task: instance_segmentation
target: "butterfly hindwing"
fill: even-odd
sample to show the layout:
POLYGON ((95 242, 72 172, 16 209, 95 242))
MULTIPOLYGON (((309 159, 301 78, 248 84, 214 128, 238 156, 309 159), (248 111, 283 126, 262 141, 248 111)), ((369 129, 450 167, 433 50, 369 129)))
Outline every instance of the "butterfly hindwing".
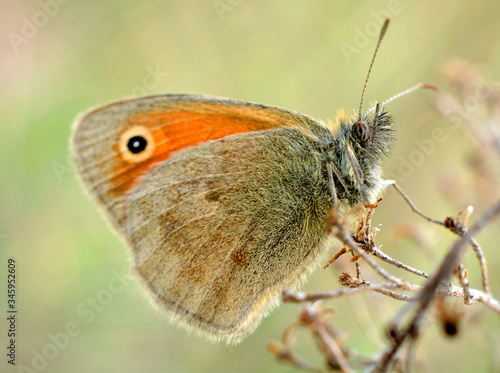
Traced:
POLYGON ((280 290, 296 281, 316 257, 326 238, 325 216, 331 203, 321 180, 321 167, 311 156, 313 150, 307 139, 296 129, 281 129, 236 136, 186 150, 158 166, 128 198, 128 212, 131 216, 127 236, 134 251, 136 272, 155 299, 169 310, 191 316, 194 325, 210 330, 211 334, 241 336, 256 326, 266 308, 274 304, 280 290))
POLYGON ((304 115, 273 107, 230 100, 188 95, 165 95, 120 102, 93 111, 78 120, 73 141, 76 161, 81 178, 89 191, 102 205, 115 226, 132 248, 136 273, 157 304, 176 315, 186 324, 200 328, 213 336, 236 340, 253 330, 267 309, 275 303, 280 290, 295 283, 310 265, 326 242, 325 216, 331 204, 323 166, 316 148, 319 140, 328 131, 324 126, 304 115))

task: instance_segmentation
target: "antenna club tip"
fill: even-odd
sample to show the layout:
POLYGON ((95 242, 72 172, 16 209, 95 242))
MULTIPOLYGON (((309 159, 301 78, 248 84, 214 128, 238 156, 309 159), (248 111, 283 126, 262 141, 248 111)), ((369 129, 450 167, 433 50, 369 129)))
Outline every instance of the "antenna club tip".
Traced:
POLYGON ((381 38, 383 37, 388 27, 390 20, 391 19, 387 18, 384 23, 381 30, 380 37, 381 38))
POLYGON ((432 83, 422 83, 421 87, 424 89, 431 89, 435 91, 438 91, 439 89, 440 88, 436 85, 432 83))

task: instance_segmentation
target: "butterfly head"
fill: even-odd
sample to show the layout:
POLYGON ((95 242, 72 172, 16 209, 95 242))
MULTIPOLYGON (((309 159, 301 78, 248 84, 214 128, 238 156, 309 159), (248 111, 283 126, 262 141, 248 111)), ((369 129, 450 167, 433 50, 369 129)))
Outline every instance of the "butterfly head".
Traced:
POLYGON ((327 162, 331 164, 333 181, 339 201, 345 206, 350 207, 360 202, 373 200, 381 189, 382 173, 381 167, 383 159, 390 154, 394 139, 394 130, 391 116, 378 104, 374 113, 368 113, 361 117, 348 118, 340 114, 337 123, 337 129, 333 132, 333 137, 327 151, 327 162))
POLYGON ((380 165, 384 157, 389 155, 393 145, 394 135, 394 129, 392 125, 392 118, 381 106, 377 105, 374 115, 366 114, 361 118, 353 119, 349 122, 340 124, 341 132, 353 149, 354 153, 361 165, 377 164, 380 165))

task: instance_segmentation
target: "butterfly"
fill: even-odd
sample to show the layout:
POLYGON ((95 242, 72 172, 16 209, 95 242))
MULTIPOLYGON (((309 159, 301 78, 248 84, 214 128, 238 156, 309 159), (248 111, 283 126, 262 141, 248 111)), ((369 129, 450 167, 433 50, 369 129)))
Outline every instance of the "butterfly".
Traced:
MULTIPOLYGON (((76 121, 72 142, 73 153, 78 172, 85 187, 103 209, 114 227, 130 248, 133 256, 133 272, 156 305, 182 324, 215 339, 238 342, 255 329, 261 320, 277 303, 281 291, 300 282, 312 271, 321 255, 333 242, 326 228, 326 216, 332 208, 344 211, 361 202, 373 200, 382 188, 382 161, 390 152, 394 136, 392 120, 380 103, 361 117, 361 104, 359 115, 352 118, 340 117, 337 125, 327 125, 302 114, 281 108, 242 101, 192 94, 167 94, 120 101, 89 111, 76 121)), ((377 48, 388 24, 386 20, 377 48)))

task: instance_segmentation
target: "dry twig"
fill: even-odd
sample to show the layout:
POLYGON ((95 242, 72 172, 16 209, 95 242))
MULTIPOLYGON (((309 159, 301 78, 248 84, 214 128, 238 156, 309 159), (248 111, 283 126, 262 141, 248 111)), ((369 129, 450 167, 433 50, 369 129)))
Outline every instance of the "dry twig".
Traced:
MULTIPOLYGON (((381 226, 371 227, 372 217, 380 201, 366 206, 356 217, 356 230, 350 230, 346 217, 340 219, 335 208, 331 210, 327 220, 328 231, 344 245, 326 264, 324 269, 347 253, 353 254, 350 262, 355 264, 356 277, 344 272, 338 277, 343 289, 318 292, 310 294, 285 290, 282 295, 283 301, 295 303, 312 302, 304 307, 299 319, 287 328, 283 334, 282 344, 270 343, 269 350, 277 357, 288 362, 301 369, 313 372, 324 371, 319 367, 306 361, 294 352, 293 345, 297 338, 297 329, 306 329, 314 336, 325 359, 326 368, 349 372, 359 367, 372 372, 386 372, 390 369, 400 372, 408 372, 415 357, 415 344, 421 334, 425 319, 431 306, 435 304, 445 331, 450 336, 456 334, 462 313, 454 310, 449 311, 444 301, 448 298, 462 299, 465 305, 470 306, 477 302, 483 303, 488 309, 500 315, 500 302, 491 295, 486 258, 484 252, 474 236, 500 214, 500 200, 489 207, 470 228, 468 224, 473 210, 470 205, 463 213, 441 220, 433 218, 421 212, 399 186, 394 181, 390 182, 414 212, 427 221, 445 228, 458 236, 450 249, 440 262, 432 275, 391 257, 374 243, 381 226), (406 303, 397 313, 387 333, 391 337, 389 346, 373 356, 364 356, 346 345, 330 324, 332 311, 321 307, 321 301, 368 292, 381 294, 406 303), (469 245, 479 261, 482 280, 482 290, 471 288, 468 277, 468 271, 461 260, 469 245), (411 280, 404 279, 381 267, 377 261, 382 261, 394 268, 402 269, 424 281, 424 285, 417 285, 411 280), (359 264, 364 262, 374 273, 382 278, 382 282, 368 281, 359 264), (453 276, 458 280, 458 285, 453 284, 453 276), (406 345, 406 354, 400 353, 406 345)), ((481 152, 486 152, 489 159, 500 156, 500 134, 486 132, 485 126, 478 126, 478 119, 469 113, 462 114, 467 128, 473 136, 481 152)), ((443 113, 450 113, 450 105, 457 103, 446 94, 438 100, 437 107, 443 113)), ((452 76, 464 87, 464 93, 473 91, 474 83, 465 79, 463 71, 452 76)), ((500 113, 500 92, 490 89, 484 103, 492 102, 500 113)), ((485 162, 481 169, 500 185, 491 168, 485 162)), ((330 174, 336 173, 336 169, 329 169, 330 174)))

